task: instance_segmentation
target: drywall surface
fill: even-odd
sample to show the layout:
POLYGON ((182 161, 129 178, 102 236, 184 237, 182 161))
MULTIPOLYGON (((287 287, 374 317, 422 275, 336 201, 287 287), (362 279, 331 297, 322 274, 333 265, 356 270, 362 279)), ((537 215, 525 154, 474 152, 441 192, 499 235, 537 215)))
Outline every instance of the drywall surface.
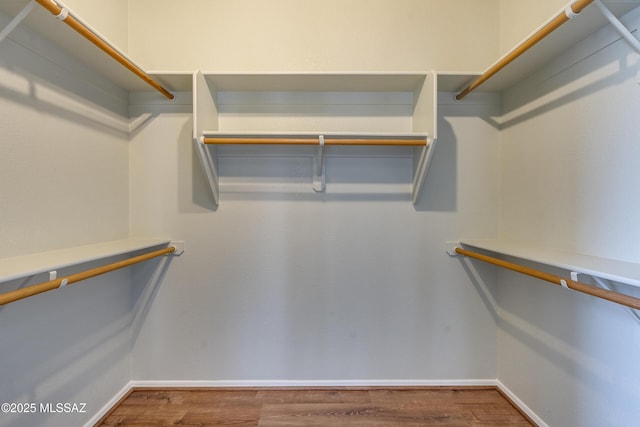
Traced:
POLYGON ((302 155, 273 157, 273 152, 253 150, 251 155, 222 156, 219 161, 222 196, 219 208, 213 210, 192 145, 189 97, 164 105, 132 105, 132 117, 143 117, 148 110, 153 117, 134 133, 131 143, 132 234, 167 234, 186 241, 186 254, 173 260, 162 284, 156 289, 145 322, 137 333, 132 356, 133 380, 224 381, 264 384, 270 381, 402 381, 473 380, 495 378, 496 321, 493 306, 486 304, 486 291, 471 281, 457 258, 449 258, 444 251, 444 241, 460 234, 490 236, 497 232, 498 158, 498 132, 488 118, 499 111, 494 99, 451 105, 452 95, 441 105, 440 137, 419 205, 414 207, 410 201, 411 158, 388 156, 327 156, 327 189, 317 194, 311 188, 311 157, 302 155))
MULTIPOLYGON (((504 97, 505 119, 502 135, 502 186, 501 237, 583 253, 640 263, 638 218, 640 214, 640 198, 637 187, 640 177, 637 161, 640 151, 637 143, 640 132, 637 113, 640 109, 640 87, 637 82, 638 58, 622 40, 610 44, 612 34, 606 28, 577 46, 556 62, 504 97)), ((636 362, 640 356, 640 322, 619 306, 506 272, 500 272, 499 302, 502 310, 499 337, 498 378, 550 425, 570 425, 591 426, 636 424, 639 415, 640 380, 636 362)), ((625 19, 630 28, 638 28, 638 10, 625 19)), ((619 291, 639 296, 638 288, 618 286, 619 291)), ((589 282, 590 278, 580 276, 580 280, 589 282)))
MULTIPOLYGON (((156 290, 146 320, 136 337, 132 358, 132 376, 134 380, 241 381, 316 380, 337 381, 495 379, 495 319, 483 296, 458 261, 444 254, 444 241, 462 235, 491 236, 497 234, 498 157, 498 130, 489 118, 499 110, 495 102, 482 99, 456 106, 444 103, 438 143, 420 202, 415 208, 410 201, 412 165, 411 158, 334 152, 326 158, 327 192, 315 193, 311 186, 312 155, 253 151, 244 154, 225 149, 219 163, 222 197, 219 207, 214 211, 191 141, 191 108, 188 96, 172 103, 156 103, 132 97, 131 120, 142 123, 133 133, 131 143, 131 230, 134 235, 165 234, 187 241, 186 255, 174 260, 161 286, 156 290)), ((478 68, 498 53, 498 3, 494 1, 275 1, 239 1, 130 2, 130 53, 152 69, 256 72, 453 70, 478 68)), ((381 113, 365 113, 365 121, 381 113)))
POLYGON ((500 0, 500 55, 505 54, 528 36, 543 23, 556 14, 566 6, 568 2, 565 0, 538 0, 534 2, 523 0, 500 0))
POLYGON ((481 70, 498 55, 499 31, 498 0, 373 0, 332 0, 326 1, 270 0, 185 0, 181 1, 135 0, 129 4, 130 54, 151 70, 257 71, 328 71, 471 70, 481 70))
POLYGON ((99 0, 66 0, 64 3, 103 36, 124 52, 128 51, 128 4, 131 3, 127 0, 111 0, 106 2, 99 0))
MULTIPOLYGON (((80 72, 73 61, 53 47, 46 47, 47 57, 35 54, 31 45, 24 46, 6 38, 0 45, 0 193, 0 257, 8 257, 128 237, 129 185, 126 97, 117 97, 119 90, 115 87, 108 93, 90 83, 96 80, 80 72)), ((0 338, 3 344, 0 366, 0 401, 21 406, 4 407, 0 419, 1 426, 59 426, 82 425, 125 385, 129 378, 131 278, 129 272, 123 271, 0 307, 0 338), (58 413, 58 402, 64 406, 58 413)), ((0 284, 0 293, 49 280, 47 273, 0 284)), ((47 43, 19 31, 13 34, 20 42, 31 41, 41 47, 47 43)), ((91 264, 60 270, 60 276, 96 265, 91 264)))
POLYGON ((3 113, 0 118, 3 140, 0 149, 2 164, 0 171, 2 214, 0 256, 6 257, 124 238, 128 236, 128 123, 126 119, 127 103, 126 94, 103 81, 101 87, 93 84, 98 77, 84 74, 82 66, 38 37, 20 28, 0 45, 1 98, 0 103, 3 113), (33 51, 47 51, 46 58, 33 51))

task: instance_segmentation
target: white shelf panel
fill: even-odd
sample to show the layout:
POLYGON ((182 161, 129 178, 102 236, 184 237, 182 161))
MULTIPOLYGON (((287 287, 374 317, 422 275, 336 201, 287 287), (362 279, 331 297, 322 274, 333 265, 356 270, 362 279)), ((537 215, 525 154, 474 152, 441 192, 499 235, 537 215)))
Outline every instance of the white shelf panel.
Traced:
MULTIPOLYGON (((511 87, 569 49, 574 45, 599 29, 609 24, 607 20, 594 4, 585 8, 576 18, 565 23, 477 88, 476 92, 499 92, 511 87)), ((480 74, 474 73, 439 73, 439 86, 441 91, 461 91, 480 74), (444 80, 444 84, 440 86, 440 80, 444 80)), ((638 0, 606 1, 602 1, 615 16, 619 18, 640 5, 638 0)), ((485 69, 488 70, 498 63, 510 53, 508 52, 485 69)), ((552 20, 558 14, 554 14, 549 20, 543 23, 539 28, 543 27, 552 20)), ((629 28, 630 32, 636 28, 629 28)), ((527 40, 529 35, 523 41, 527 40)))
POLYGON ((425 81, 428 73, 298 73, 213 73, 203 72, 208 82, 218 91, 245 91, 256 92, 267 91, 271 92, 284 91, 317 91, 321 92, 330 91, 369 92, 392 92, 413 91, 419 88, 425 81))
POLYGON ((640 264, 581 254, 547 249, 515 242, 492 240, 471 239, 459 241, 462 245, 534 262, 605 279, 640 287, 640 264))
POLYGON ((67 267, 97 260, 161 246, 169 244, 171 240, 165 239, 125 239, 58 250, 0 259, 0 282, 4 282, 67 267))
MULTIPOLYGON (((92 70, 107 80, 128 91, 154 91, 154 89, 119 63, 67 25, 59 20, 43 7, 37 5, 8 37, 20 45, 24 45, 46 57, 51 43, 59 48, 75 60, 92 70), (40 36, 34 39, 33 34, 40 36)), ((190 72, 183 77, 177 72, 166 76, 158 74, 148 73, 161 84, 166 84, 167 90, 190 90, 190 72), (180 87, 172 87, 176 81, 180 87)), ((0 5, 0 29, 6 25, 8 21, 18 14, 28 2, 24 0, 1 0, 0 5)), ((118 47, 102 35, 99 36, 118 49, 118 47)), ((136 64, 140 69, 145 70, 140 65, 136 64)))

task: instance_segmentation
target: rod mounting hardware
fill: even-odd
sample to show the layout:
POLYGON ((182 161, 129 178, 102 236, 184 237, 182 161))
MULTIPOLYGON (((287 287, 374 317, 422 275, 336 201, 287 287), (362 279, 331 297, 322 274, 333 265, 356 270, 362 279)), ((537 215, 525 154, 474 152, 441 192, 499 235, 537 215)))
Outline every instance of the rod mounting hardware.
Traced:
POLYGON ((461 247, 460 242, 456 241, 454 242, 446 242, 445 245, 445 250, 448 255, 453 256, 458 256, 460 255, 456 252, 456 248, 461 247))
POLYGON ((171 241, 168 246, 174 248, 175 250, 170 253, 164 255, 168 256, 179 256, 183 254, 185 249, 185 242, 183 241, 171 241))
POLYGON ((568 19, 570 20, 574 19, 578 17, 579 12, 576 12, 572 9, 575 2, 566 6, 565 10, 565 14, 568 19))
POLYGON ((314 157, 314 165, 313 188, 315 192, 323 192, 325 189, 325 169, 324 164, 325 156, 324 152, 325 142, 324 135, 319 135, 319 144, 317 153, 314 157))
POLYGON ((64 21, 68 18, 69 14, 69 10, 66 7, 62 7, 60 13, 54 16, 59 20, 62 21, 64 21))

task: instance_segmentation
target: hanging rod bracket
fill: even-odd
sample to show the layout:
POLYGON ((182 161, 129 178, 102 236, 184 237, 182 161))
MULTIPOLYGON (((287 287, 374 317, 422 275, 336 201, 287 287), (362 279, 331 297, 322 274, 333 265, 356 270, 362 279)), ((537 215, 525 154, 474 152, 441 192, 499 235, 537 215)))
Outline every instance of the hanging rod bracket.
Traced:
POLYGON ((324 135, 319 135, 319 144, 318 149, 313 161, 313 168, 314 172, 313 181, 313 190, 316 192, 324 192, 326 183, 325 176, 325 167, 324 163, 325 157, 324 149, 325 145, 324 135))
POLYGON ((575 12, 573 9, 573 5, 575 2, 566 6, 565 10, 564 10, 566 17, 570 20, 577 18, 579 14, 579 12, 575 12))
POLYGON ((205 146, 205 136, 201 136, 198 138, 193 138, 194 149, 200 162, 206 178, 213 200, 215 206, 219 206, 219 182, 217 170, 217 156, 215 147, 210 149, 205 146))
POLYGON ((417 204, 429 167, 432 158, 436 140, 436 138, 430 139, 426 138, 424 147, 416 148, 416 150, 420 150, 419 155, 416 154, 414 149, 414 168, 412 198, 413 205, 417 204), (416 155, 417 157, 417 163, 416 160, 416 155))
POLYGON ((65 21, 68 18, 69 14, 69 9, 65 8, 67 7, 62 7, 60 13, 54 16, 59 20, 61 21, 65 21))
POLYGON ((175 251, 165 255, 168 256, 179 256, 183 254, 185 249, 185 242, 183 241, 171 241, 168 246, 171 247, 175 248, 175 251))
POLYGON ((461 246, 459 241, 454 241, 456 242, 446 242, 445 245, 445 250, 448 255, 453 256, 459 256, 455 249, 461 246))

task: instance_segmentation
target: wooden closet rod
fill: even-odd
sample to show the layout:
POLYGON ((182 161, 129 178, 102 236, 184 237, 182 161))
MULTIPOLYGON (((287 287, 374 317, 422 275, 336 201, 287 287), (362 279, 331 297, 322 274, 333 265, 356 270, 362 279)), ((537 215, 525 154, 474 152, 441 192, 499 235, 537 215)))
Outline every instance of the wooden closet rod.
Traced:
MULTIPOLYGON (((566 12, 562 12, 550 22, 526 40, 475 80, 461 92, 456 97, 457 100, 461 100, 467 95, 521 55, 562 25, 570 19, 566 12)), ((568 7, 576 14, 580 12, 595 0, 577 0, 568 7)))
POLYGON ((502 260, 457 247, 455 250, 456 253, 476 259, 514 271, 558 285, 567 287, 574 290, 600 298, 629 307, 640 310, 640 299, 580 282, 569 279, 556 275, 502 260))
POLYGON ((71 14, 65 16, 60 14, 67 12, 52 0, 35 0, 51 13, 60 19, 80 34, 133 73, 162 94, 169 99, 174 99, 174 95, 153 79, 146 73, 89 29, 71 14))
POLYGON ((0 305, 6 304, 48 291, 69 285, 90 278, 119 269, 157 257, 175 252, 176 248, 173 246, 165 248, 117 262, 78 273, 19 289, 0 294, 0 305))
MULTIPOLYGON (((202 141, 206 144, 238 144, 295 145, 319 145, 319 138, 279 137, 204 137, 202 141)), ((370 138, 372 139, 362 138, 330 138, 324 137, 324 145, 364 145, 387 146, 426 146, 426 139, 402 139, 398 138, 394 139, 370 138)))

